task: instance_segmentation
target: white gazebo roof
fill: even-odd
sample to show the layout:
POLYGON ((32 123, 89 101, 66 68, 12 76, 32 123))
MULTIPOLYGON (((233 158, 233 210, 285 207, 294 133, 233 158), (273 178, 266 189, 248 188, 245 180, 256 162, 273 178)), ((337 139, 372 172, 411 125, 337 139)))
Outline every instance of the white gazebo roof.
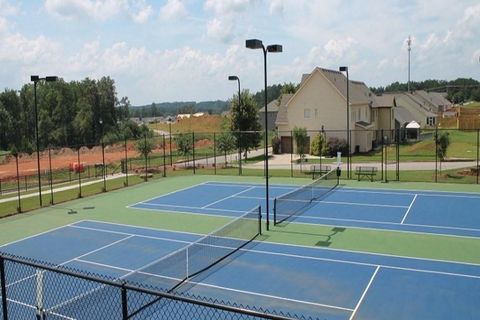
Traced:
POLYGON ((409 122, 406 126, 407 129, 419 129, 420 127, 420 126, 416 121, 413 121, 409 122))

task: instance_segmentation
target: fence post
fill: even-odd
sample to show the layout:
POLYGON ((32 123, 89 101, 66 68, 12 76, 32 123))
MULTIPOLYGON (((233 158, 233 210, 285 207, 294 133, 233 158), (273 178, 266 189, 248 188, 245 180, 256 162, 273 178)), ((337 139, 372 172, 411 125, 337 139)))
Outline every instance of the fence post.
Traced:
POLYGON ((124 141, 125 161, 124 167, 125 171, 125 178, 126 176, 125 186, 128 186, 128 156, 127 141, 127 137, 125 134, 124 141))
POLYGON ((214 131, 213 135, 214 143, 214 173, 216 176, 216 165, 217 167, 216 158, 216 134, 214 131))
POLYGON ((102 167, 103 181, 103 185, 102 192, 106 192, 106 168, 105 161, 104 148, 103 135, 102 137, 101 145, 102 151, 102 167))
POLYGON ((258 206, 258 233, 261 235, 262 234, 261 223, 262 218, 261 213, 261 206, 258 206))
MULTIPOLYGON (((145 153, 145 157, 144 174, 144 181, 148 181, 147 173, 148 165, 148 155, 149 154, 145 153)), ((145 131, 144 138, 144 148, 146 148, 147 144, 147 135, 145 131)))
POLYGON ((399 173, 400 171, 400 129, 396 129, 395 131, 396 137, 396 181, 400 181, 399 173))
POLYGON ((294 145, 293 136, 293 131, 291 131, 290 134, 290 139, 291 143, 290 148, 290 154, 291 162, 290 160, 291 166, 291 177, 295 176, 294 175, 293 162, 293 149, 294 145))
POLYGON ((381 154, 381 179, 383 182, 384 176, 384 152, 385 146, 384 148, 384 143, 383 128, 381 131, 381 141, 382 147, 381 146, 382 151, 381 154))
POLYGON ((166 177, 166 147, 165 142, 166 144, 165 135, 164 133, 163 136, 163 140, 162 138, 163 146, 163 177, 166 177))
POLYGON ((479 161, 479 156, 480 150, 479 152, 480 144, 480 129, 477 129, 477 154, 476 161, 477 159, 476 166, 476 182, 478 185, 479 181, 479 174, 480 170, 479 161))
POLYGON ((77 151, 77 165, 78 177, 79 189, 78 198, 82 198, 81 178, 80 158, 80 146, 78 146, 77 151))
POLYGON ((48 150, 49 164, 49 173, 50 183, 50 192, 51 196, 50 203, 52 205, 54 204, 53 187, 53 178, 51 162, 51 149, 49 146, 48 150))
POLYGON ((17 193, 18 201, 17 212, 20 213, 21 213, 21 203, 20 186, 19 168, 18 158, 18 154, 15 155, 16 165, 17 183, 17 193))
POLYGON ((193 159, 193 173, 196 174, 196 170, 195 155, 195 136, 193 130, 192 133, 192 143, 193 159))
POLYGON ((5 266, 4 258, 0 255, 0 276, 1 290, 2 304, 3 316, 3 320, 8 320, 7 299, 6 285, 5 266))
POLYGON ((438 175, 438 151, 437 153, 438 147, 438 126, 436 126, 435 129, 435 134, 434 132, 435 140, 435 151, 434 149, 435 155, 435 182, 439 181, 438 180, 437 173, 438 175))
POLYGON ((122 310, 122 318, 123 320, 127 320, 128 318, 128 307, 127 294, 127 290, 125 287, 125 282, 122 283, 121 292, 122 310))

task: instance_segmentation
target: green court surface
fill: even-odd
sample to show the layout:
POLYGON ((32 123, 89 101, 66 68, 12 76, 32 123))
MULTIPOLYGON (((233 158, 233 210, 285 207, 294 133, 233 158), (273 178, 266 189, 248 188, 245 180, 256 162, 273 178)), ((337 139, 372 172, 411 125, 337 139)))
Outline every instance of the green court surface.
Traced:
MULTIPOLYGON (((143 183, 130 187, 68 202, 37 210, 0 219, 0 244, 4 244, 75 222, 83 220, 94 220, 163 229, 206 234, 226 224, 231 218, 196 214, 173 212, 154 212, 130 208, 126 206, 208 181, 264 183, 263 178, 196 175, 164 178, 143 183)), ((480 263, 480 238, 382 230, 348 227, 337 233, 332 226, 313 225, 290 223, 280 227, 272 227, 269 232, 264 230, 262 241, 294 244, 317 247, 322 247, 328 238, 328 248, 380 253, 403 256, 473 263, 480 263)), ((386 184, 354 181, 340 181, 343 186, 359 188, 379 188, 468 192, 480 192, 480 185, 463 185, 412 183, 390 183, 386 184)), ((301 184, 310 183, 310 179, 280 179, 272 178, 271 184, 301 184)))

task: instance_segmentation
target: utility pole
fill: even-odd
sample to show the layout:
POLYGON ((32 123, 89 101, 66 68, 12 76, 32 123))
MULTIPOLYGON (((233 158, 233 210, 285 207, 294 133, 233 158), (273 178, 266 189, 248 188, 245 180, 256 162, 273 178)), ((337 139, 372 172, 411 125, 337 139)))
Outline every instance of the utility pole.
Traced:
POLYGON ((411 45, 411 39, 410 34, 407 40, 408 52, 408 75, 407 90, 409 94, 410 92, 410 63, 411 45))

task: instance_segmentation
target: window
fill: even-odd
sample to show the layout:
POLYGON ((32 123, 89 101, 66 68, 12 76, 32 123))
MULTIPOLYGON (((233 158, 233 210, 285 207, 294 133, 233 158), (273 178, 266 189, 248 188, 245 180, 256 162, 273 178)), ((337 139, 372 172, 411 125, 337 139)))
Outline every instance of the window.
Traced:
POLYGON ((431 126, 435 126, 435 121, 436 123, 435 119, 436 121, 435 117, 427 117, 427 125, 431 126))
POLYGON ((311 116, 311 109, 307 108, 305 108, 304 111, 304 118, 310 118, 311 116))

